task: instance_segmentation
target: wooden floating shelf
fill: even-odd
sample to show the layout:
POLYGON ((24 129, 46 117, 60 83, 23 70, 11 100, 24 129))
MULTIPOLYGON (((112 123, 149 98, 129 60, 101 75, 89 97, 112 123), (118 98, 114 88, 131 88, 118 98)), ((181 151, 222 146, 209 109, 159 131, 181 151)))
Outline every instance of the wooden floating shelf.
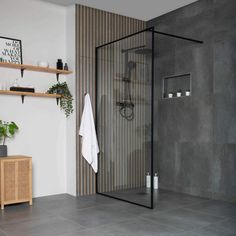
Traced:
POLYGON ((24 64, 17 64, 2 62, 0 62, 0 67, 15 69, 17 69, 21 70, 21 74, 23 78, 23 74, 24 70, 33 71, 48 73, 56 74, 57 76, 57 80, 59 75, 67 75, 72 73, 72 71, 66 70, 60 70, 53 68, 49 68, 37 66, 24 64))
POLYGON ((13 91, 5 90, 0 90, 0 95, 6 95, 17 96, 21 96, 22 102, 23 104, 24 102, 25 95, 26 96, 36 97, 51 98, 56 98, 57 104, 59 103, 59 99, 61 98, 61 95, 57 94, 38 93, 26 92, 13 91))
POLYGON ((4 90, 0 90, 0 94, 5 95, 13 95, 24 96, 39 97, 54 98, 61 98, 61 95, 57 94, 53 94, 41 93, 23 92, 15 91, 4 90))

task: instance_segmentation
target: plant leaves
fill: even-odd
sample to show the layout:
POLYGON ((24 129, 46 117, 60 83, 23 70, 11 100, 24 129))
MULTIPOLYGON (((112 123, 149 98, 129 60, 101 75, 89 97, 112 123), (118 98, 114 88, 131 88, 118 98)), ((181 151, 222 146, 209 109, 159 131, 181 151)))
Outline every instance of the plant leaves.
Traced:
POLYGON ((47 93, 52 94, 56 93, 61 95, 62 97, 60 99, 60 107, 63 111, 64 110, 66 117, 70 117, 68 116, 73 113, 73 108, 72 101, 73 103, 73 98, 66 82, 60 83, 59 81, 58 83, 52 86, 48 89, 47 93))

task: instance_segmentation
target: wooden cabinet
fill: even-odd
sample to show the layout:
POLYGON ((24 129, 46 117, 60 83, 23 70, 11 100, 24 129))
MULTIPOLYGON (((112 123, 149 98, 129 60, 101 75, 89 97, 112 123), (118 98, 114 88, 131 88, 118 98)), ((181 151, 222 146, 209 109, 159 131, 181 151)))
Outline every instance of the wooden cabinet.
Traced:
POLYGON ((29 202, 30 205, 32 205, 32 158, 25 156, 10 156, 6 157, 0 158, 0 199, 1 209, 4 209, 4 205, 25 202, 29 202))

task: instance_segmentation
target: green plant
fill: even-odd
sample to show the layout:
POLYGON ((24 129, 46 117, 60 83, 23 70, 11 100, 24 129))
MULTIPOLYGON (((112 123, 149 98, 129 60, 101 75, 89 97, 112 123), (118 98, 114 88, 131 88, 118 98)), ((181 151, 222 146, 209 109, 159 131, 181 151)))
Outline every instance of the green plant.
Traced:
POLYGON ((6 139, 7 138, 13 138, 13 135, 14 137, 16 131, 19 129, 17 125, 13 122, 7 122, 0 120, 0 143, 2 140, 2 145, 5 145, 6 139))
POLYGON ((60 102, 60 106, 62 110, 64 110, 66 117, 70 117, 68 116, 73 113, 73 106, 72 104, 73 98, 68 87, 67 83, 65 82, 62 83, 58 82, 57 84, 53 85, 48 89, 47 93, 52 94, 59 94, 61 95, 60 102))

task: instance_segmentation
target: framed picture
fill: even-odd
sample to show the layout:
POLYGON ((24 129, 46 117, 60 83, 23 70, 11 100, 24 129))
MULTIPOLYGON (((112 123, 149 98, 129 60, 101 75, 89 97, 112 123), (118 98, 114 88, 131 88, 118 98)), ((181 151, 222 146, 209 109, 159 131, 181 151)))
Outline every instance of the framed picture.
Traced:
POLYGON ((22 53, 22 45, 21 40, 10 38, 0 36, 0 62, 4 62, 18 64, 23 64, 22 53))

